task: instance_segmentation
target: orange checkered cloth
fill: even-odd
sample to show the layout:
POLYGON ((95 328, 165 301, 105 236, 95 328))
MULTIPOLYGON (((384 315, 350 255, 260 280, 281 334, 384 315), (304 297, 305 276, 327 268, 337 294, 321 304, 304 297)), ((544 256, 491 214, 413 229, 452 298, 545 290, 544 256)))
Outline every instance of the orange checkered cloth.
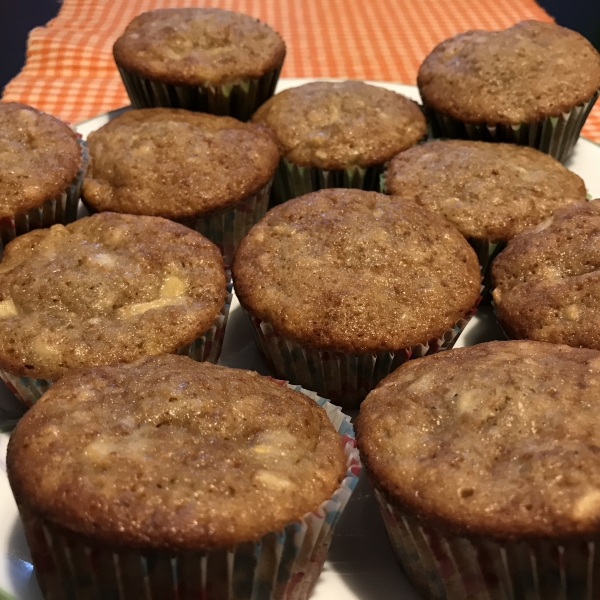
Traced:
MULTIPOLYGON (((392 0, 206 0, 203 4, 250 14, 268 23, 281 33, 287 44, 288 52, 282 77, 341 77, 390 81, 414 85, 419 65, 434 46, 447 37, 468 29, 502 29, 524 19, 552 20, 533 0, 392 0)), ((112 45, 130 21, 139 13, 156 8, 197 5, 202 2, 180 0, 64 0, 60 13, 47 26, 34 29, 29 36, 26 65, 20 74, 6 86, 3 99, 23 102, 55 115, 68 122, 75 123, 130 103, 112 59, 112 45)), ((596 105, 582 133, 593 140, 600 141, 600 106, 596 105)))

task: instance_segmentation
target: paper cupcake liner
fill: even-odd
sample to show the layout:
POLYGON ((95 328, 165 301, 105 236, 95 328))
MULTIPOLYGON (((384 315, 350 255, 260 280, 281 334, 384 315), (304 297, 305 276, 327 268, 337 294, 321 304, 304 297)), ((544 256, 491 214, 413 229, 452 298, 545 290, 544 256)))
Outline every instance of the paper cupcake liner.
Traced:
MULTIPOLYGON (((224 304, 210 328, 191 343, 178 349, 175 354, 188 356, 193 359, 200 362, 208 361, 214 364, 218 362, 222 347, 232 299, 232 288, 231 274, 227 270, 227 293, 224 304)), ((52 384, 52 380, 29 377, 18 377, 0 368, 0 377, 15 396, 28 407, 33 406, 52 384)))
POLYGON ((395 351, 383 351, 360 354, 354 354, 314 349, 299 344, 276 333, 271 324, 251 315, 245 311, 251 322, 253 335, 260 352, 271 371, 278 377, 300 385, 330 399, 330 401, 346 409, 356 408, 371 390, 386 376, 408 360, 421 357, 452 348, 458 337, 477 310, 476 306, 440 337, 431 339, 426 343, 395 351))
POLYGON ((600 547, 595 546, 599 539, 581 540, 563 544, 546 539, 531 541, 511 541, 501 542, 481 537, 464 537, 446 534, 441 530, 422 525, 417 519, 390 505, 379 491, 374 490, 393 549, 406 574, 425 598, 439 600, 588 600, 598 598, 600 582, 600 547))
POLYGON ((226 266, 231 266, 235 252, 241 240, 248 232, 253 225, 260 220, 268 210, 269 198, 272 183, 272 179, 260 190, 255 194, 249 196, 231 208, 221 212, 197 218, 187 219, 181 219, 181 223, 196 230, 216 244, 223 254, 226 266))
POLYGON ((364 168, 356 166, 341 170, 325 170, 314 167, 297 165, 285 159, 281 159, 274 178, 271 200, 271 206, 275 206, 293 198, 325 188, 352 188, 370 191, 379 191, 379 179, 385 169, 385 162, 364 168))
POLYGON ((427 107, 434 137, 467 139, 497 142, 506 142, 530 146, 548 154, 562 162, 566 161, 573 149, 587 117, 599 95, 598 90, 588 101, 575 107, 558 117, 548 117, 539 121, 514 125, 475 123, 465 123, 448 116, 431 108, 427 107))
POLYGON ((57 224, 67 224, 76 220, 83 181, 89 160, 89 155, 86 143, 79 137, 78 142, 81 149, 81 166, 72 182, 61 194, 54 198, 48 199, 39 206, 13 216, 0 218, 0 260, 5 246, 16 237, 36 229, 48 227, 57 224))
POLYGON ((291 523, 281 530, 263 535, 258 541, 242 543, 230 548, 205 551, 167 551, 108 548, 58 526, 34 514, 24 505, 19 507, 37 578, 46 600, 71 600, 75 598, 108 598, 116 600, 161 600, 306 600, 317 582, 330 544, 334 529, 357 483, 361 466, 350 419, 325 400, 296 386, 290 386, 313 399, 326 410, 330 420, 343 439, 347 470, 346 476, 333 496, 298 522, 291 523))
POLYGON ((280 74, 281 66, 257 78, 251 78, 217 86, 174 85, 146 78, 117 65, 133 108, 145 108, 160 107, 179 108, 219 115, 228 115, 247 122, 259 106, 273 95, 280 74))

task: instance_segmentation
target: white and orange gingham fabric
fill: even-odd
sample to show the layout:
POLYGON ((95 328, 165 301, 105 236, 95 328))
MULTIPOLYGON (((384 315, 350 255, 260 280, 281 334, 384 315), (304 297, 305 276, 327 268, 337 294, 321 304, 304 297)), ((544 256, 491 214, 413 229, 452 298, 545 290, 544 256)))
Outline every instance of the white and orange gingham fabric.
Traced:
MULTIPOLYGON (((112 45, 131 19, 141 12, 157 8, 187 6, 213 6, 250 14, 272 25, 285 39, 288 51, 282 77, 341 77, 391 81, 415 85, 418 66, 433 47, 443 39, 467 29, 502 29, 524 19, 552 20, 533 0, 196 0, 64 0, 59 15, 46 26, 34 29, 29 36, 26 65, 20 74, 8 84, 2 100, 23 102, 55 115, 70 123, 75 123, 129 103, 112 58, 112 45)), ((587 120, 583 135, 600 143, 600 107, 598 105, 587 120)))

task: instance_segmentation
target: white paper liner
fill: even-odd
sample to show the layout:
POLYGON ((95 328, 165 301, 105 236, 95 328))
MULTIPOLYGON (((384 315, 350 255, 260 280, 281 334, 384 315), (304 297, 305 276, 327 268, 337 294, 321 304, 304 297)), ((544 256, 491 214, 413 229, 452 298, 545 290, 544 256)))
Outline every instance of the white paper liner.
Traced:
POLYGON ((426 343, 395 351, 384 351, 361 354, 354 354, 320 350, 307 347, 277 334, 270 324, 245 312, 251 322, 253 335, 260 352, 271 371, 278 377, 300 385, 330 399, 330 401, 345 408, 356 408, 371 390, 386 376, 408 360, 452 348, 458 337, 477 310, 476 306, 440 337, 431 339, 426 343))
POLYGON ((370 191, 379 191, 379 180, 386 167, 386 163, 381 163, 364 168, 356 166, 341 170, 326 170, 315 167, 297 165, 285 159, 281 159, 274 178, 271 200, 271 207, 297 197, 325 188, 352 188, 370 191))
POLYGON ((54 198, 48 199, 39 206, 13 216, 0 218, 0 260, 5 246, 16 237, 36 229, 49 227, 56 224, 61 224, 65 225, 76 220, 83 181, 89 160, 89 154, 86 143, 82 139, 78 138, 81 151, 81 166, 72 182, 61 194, 54 198))
POLYGON ((420 524, 415 518, 390 505, 379 491, 374 490, 393 549, 406 574, 425 598, 441 600, 592 600, 600 596, 600 552, 595 539, 579 540, 563 544, 548 539, 498 542, 490 538, 449 535, 438 529, 420 524))
POLYGON ((225 265, 231 266, 237 247, 253 225, 261 219, 268 210, 272 179, 256 193, 249 196, 234 206, 224 211, 194 219, 182 219, 181 223, 195 229, 218 246, 224 257, 225 265))
POLYGON ((273 95, 279 78, 281 66, 257 78, 244 79, 219 86, 183 85, 168 84, 142 77, 131 71, 117 65, 133 108, 145 108, 158 107, 181 108, 218 115, 228 115, 247 122, 259 106, 273 95))
POLYGON ((290 523, 282 531, 266 533, 259 541, 242 543, 234 547, 209 551, 142 551, 124 548, 107 548, 61 528, 35 515, 24 505, 19 508, 37 577, 46 600, 71 600, 75 598, 108 598, 115 600, 305 600, 309 597, 322 569, 335 527, 357 483, 361 467, 353 429, 349 418, 326 400, 297 386, 288 386, 309 396, 325 409, 333 425, 343 438, 347 469, 346 476, 332 498, 322 503, 316 511, 305 514, 300 522, 290 523))
POLYGON ((530 123, 522 123, 518 125, 510 125, 479 123, 465 123, 448 116, 429 107, 425 107, 432 125, 434 137, 467 139, 497 142, 506 142, 530 146, 548 154, 562 162, 566 161, 573 149, 587 117, 599 95, 598 91, 586 102, 557 117, 550 117, 530 123))
MULTIPOLYGON (((224 304, 210 328, 191 343, 178 349, 176 354, 188 356, 193 359, 200 362, 208 361, 214 364, 218 362, 222 347, 232 299, 232 288, 231 273, 226 270, 227 280, 227 292, 224 304)), ((12 393, 22 402, 29 407, 33 406, 52 384, 52 380, 24 376, 20 377, 13 375, 6 370, 0 369, 0 377, 12 393)))

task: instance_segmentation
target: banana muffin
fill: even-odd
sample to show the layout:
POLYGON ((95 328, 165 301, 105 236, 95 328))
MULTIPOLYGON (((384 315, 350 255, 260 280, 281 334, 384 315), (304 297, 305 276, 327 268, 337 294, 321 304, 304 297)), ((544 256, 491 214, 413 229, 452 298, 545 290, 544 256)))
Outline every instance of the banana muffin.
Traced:
POLYGON ((425 598, 441 600, 540 598, 547 600, 595 597, 598 568, 593 552, 600 538, 600 439, 600 351, 529 341, 507 341, 480 344, 408 362, 385 379, 363 402, 357 422, 357 441, 366 470, 374 487, 390 538, 402 567, 425 598))
POLYGON ((533 146, 563 161, 568 157, 590 110, 596 100, 600 86, 600 55, 590 43, 578 33, 551 23, 524 21, 505 30, 497 31, 467 31, 443 41, 426 58, 420 67, 417 80, 424 106, 430 111, 439 136, 513 142, 533 146))
POLYGON ((158 109, 129 110, 91 134, 88 139, 91 161, 83 189, 84 200, 95 210, 166 217, 195 228, 219 246, 228 265, 240 240, 254 223, 266 212, 271 182, 279 160, 279 151, 265 127, 243 123, 229 117, 220 117, 178 109, 158 109))
POLYGON ((0 269, 0 368, 0 375, 26 403, 33 403, 49 385, 73 368, 130 361, 152 354, 186 352, 199 360, 218 360, 228 310, 226 280, 222 258, 217 248, 200 234, 186 227, 161 218, 100 213, 65 226, 59 225, 20 236, 8 245, 0 269))
POLYGON ((493 296, 499 321, 509 337, 567 344, 600 350, 600 205, 597 200, 584 204, 572 204, 556 211, 552 217, 533 230, 526 231, 516 236, 492 263, 493 296))
POLYGON ((418 143, 426 134, 426 121, 418 105, 400 94, 358 81, 316 82, 285 90, 266 102, 253 116, 253 122, 267 125, 274 133, 281 153, 282 159, 274 184, 274 202, 278 203, 322 188, 347 187, 378 191, 383 165, 397 153, 418 143))
POLYGON ((76 219, 81 186, 87 162, 87 152, 74 131, 66 124, 51 115, 43 113, 29 106, 18 103, 0 103, 0 258, 4 246, 16 236, 40 227, 47 227, 56 223, 68 223, 76 219))
POLYGON ((144 358, 132 364, 97 367, 73 371, 57 382, 19 422, 8 445, 7 472, 23 521, 38 580, 45 596, 60 599, 83 596, 128 598, 161 597, 175 588, 180 598, 226 598, 257 597, 250 592, 258 586, 264 599, 286 598, 305 600, 316 581, 335 525, 357 479, 359 467, 350 421, 320 398, 310 397, 254 372, 193 362, 186 357, 164 355, 144 358))
POLYGON ((327 189, 303 196, 273 208, 249 233, 240 245, 233 264, 234 286, 240 303, 251 316, 260 350, 275 373, 348 407, 356 405, 380 379, 406 359, 450 347, 478 301, 481 277, 476 255, 461 234, 445 219, 411 202, 373 192, 349 189, 327 189))
POLYGON ((509 144, 456 140, 437 140, 403 151, 391 160, 385 175, 385 187, 387 192, 415 202, 440 214, 452 222, 470 242, 478 253, 482 266, 486 266, 492 253, 497 251, 519 232, 534 226, 550 216, 555 209, 569 203, 586 201, 586 188, 582 179, 551 157, 534 149, 509 144))
POLYGON ((135 17, 114 44, 113 54, 133 106, 139 108, 160 106, 186 109, 236 117, 247 121, 254 111, 266 100, 273 95, 286 52, 284 40, 271 27, 248 15, 215 8, 186 7, 159 9, 145 12, 135 17))

